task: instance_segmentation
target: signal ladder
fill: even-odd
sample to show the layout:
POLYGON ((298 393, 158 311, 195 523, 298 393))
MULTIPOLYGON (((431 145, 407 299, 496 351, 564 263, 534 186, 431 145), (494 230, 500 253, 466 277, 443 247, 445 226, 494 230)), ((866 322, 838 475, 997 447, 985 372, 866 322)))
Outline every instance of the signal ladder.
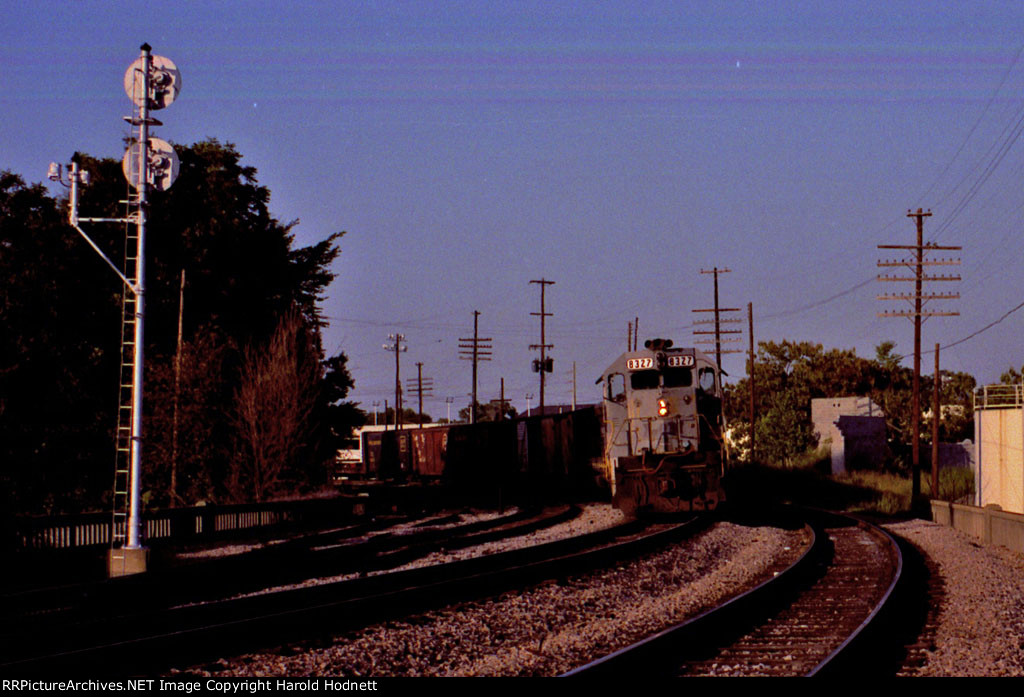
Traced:
MULTIPOLYGON (((116 435, 115 470, 113 489, 113 505, 110 566, 120 562, 123 572, 125 564, 125 555, 123 551, 128 535, 128 520, 131 492, 130 469, 131 463, 133 404, 133 385, 135 360, 136 296, 133 289, 124 284, 122 292, 122 329, 120 358, 119 395, 116 435)), ((124 276, 137 283, 138 253, 138 229, 133 215, 129 213, 125 228, 124 276)), ((131 205, 138 201, 126 201, 131 205)))

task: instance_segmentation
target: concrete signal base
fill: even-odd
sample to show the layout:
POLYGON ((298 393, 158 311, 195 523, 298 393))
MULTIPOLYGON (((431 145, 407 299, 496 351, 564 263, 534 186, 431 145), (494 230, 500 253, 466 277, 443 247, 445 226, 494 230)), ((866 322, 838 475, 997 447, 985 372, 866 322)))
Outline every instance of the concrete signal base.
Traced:
POLYGON ((148 548, 122 548, 108 550, 108 577, 112 578, 146 572, 149 553, 148 548))

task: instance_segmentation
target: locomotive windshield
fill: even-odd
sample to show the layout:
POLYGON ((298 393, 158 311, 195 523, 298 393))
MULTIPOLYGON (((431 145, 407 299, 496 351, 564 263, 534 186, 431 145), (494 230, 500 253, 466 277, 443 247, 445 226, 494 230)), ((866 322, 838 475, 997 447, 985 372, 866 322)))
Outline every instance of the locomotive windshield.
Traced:
POLYGON ((688 387, 693 384, 693 377, 692 370, 688 368, 667 368, 662 371, 654 370, 643 370, 630 373, 630 383, 633 390, 657 389, 662 384, 665 388, 688 387))
POLYGON ((666 388, 683 387, 688 387, 692 385, 693 381, 692 369, 688 368, 667 368, 664 372, 664 385, 666 388))
POLYGON ((632 373, 630 377, 631 386, 633 390, 657 389, 659 385, 659 371, 655 370, 640 370, 632 373))

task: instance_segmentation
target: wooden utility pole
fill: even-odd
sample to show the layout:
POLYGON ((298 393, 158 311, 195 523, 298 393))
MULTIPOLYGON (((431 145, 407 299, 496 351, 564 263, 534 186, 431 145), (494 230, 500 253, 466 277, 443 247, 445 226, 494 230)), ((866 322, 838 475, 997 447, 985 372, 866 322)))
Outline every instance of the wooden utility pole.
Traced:
POLYGON ((714 312, 714 320, 695 320, 694 324, 714 323, 714 331, 693 330, 695 335, 714 335, 714 340, 699 340, 695 343, 714 343, 715 347, 716 363, 720 374, 721 372, 721 354, 726 353, 739 353, 740 349, 729 349, 723 350, 720 345, 724 342, 737 342, 741 340, 737 337, 723 339, 721 334, 742 334, 741 330, 721 330, 721 323, 740 323, 741 319, 731 318, 721 319, 720 314, 727 312, 738 312, 741 308, 720 308, 719 301, 718 274, 723 273, 729 273, 730 269, 721 269, 714 267, 712 271, 701 269, 700 274, 714 274, 714 307, 707 309, 694 309, 693 312, 714 312))
POLYGON ((418 415, 419 427, 423 429, 423 398, 425 393, 428 396, 432 396, 433 382, 432 378, 422 376, 422 362, 417 362, 417 378, 409 381, 411 390, 417 393, 418 397, 418 415))
POLYGON ((878 267, 907 267, 915 273, 909 277, 879 275, 877 280, 889 282, 912 282, 916 285, 914 295, 901 294, 879 295, 878 300, 902 300, 912 303, 913 311, 898 310, 876 313, 880 317, 901 317, 912 318, 914 323, 914 366, 912 412, 912 499, 917 499, 921 494, 920 471, 920 430, 921 412, 920 389, 921 351, 921 327, 924 318, 938 316, 959 316, 959 311, 923 311, 924 303, 933 300, 958 299, 959 293, 933 294, 923 294, 923 282, 938 281, 960 281, 960 276, 925 275, 924 266, 959 265, 960 259, 925 259, 927 252, 942 250, 961 250, 960 246, 941 246, 934 244, 923 244, 923 219, 932 215, 931 210, 924 212, 920 207, 916 212, 908 211, 907 216, 916 219, 917 245, 878 245, 878 249, 897 249, 913 251, 913 258, 896 260, 878 260, 878 267))
POLYGON ((476 417, 478 397, 477 393, 478 377, 478 361, 491 361, 492 351, 491 338, 479 338, 478 333, 478 319, 480 312, 474 310, 474 330, 472 338, 460 338, 459 351, 461 360, 472 360, 472 384, 470 414, 470 423, 476 423, 476 417))
POLYGON ((174 364, 174 391, 172 437, 171 469, 170 476, 170 507, 175 508, 178 500, 177 473, 178 443, 181 366, 183 343, 183 308, 185 281, 185 271, 183 267, 181 274, 179 297, 179 308, 177 345, 174 364))
POLYGON ((400 353, 407 351, 408 347, 401 344, 406 338, 401 334, 393 334, 388 336, 389 340, 393 341, 393 344, 383 344, 384 349, 395 353, 396 366, 395 389, 395 426, 396 430, 402 429, 402 409, 400 371, 400 353))
POLYGON ((755 461, 756 442, 755 438, 756 430, 755 426, 756 422, 755 403, 755 357, 752 306, 752 302, 748 302, 748 307, 749 337, 749 362, 748 377, 750 390, 749 409, 750 433, 750 457, 752 462, 755 461))
POLYGON ((572 371, 573 379, 572 408, 574 412, 577 408, 577 378, 576 363, 577 362, 573 361, 573 373, 572 371))
POLYGON ((540 376, 540 389, 539 396, 540 414, 544 415, 545 397, 545 374, 553 371, 553 361, 545 355, 547 350, 554 346, 546 343, 546 318, 553 314, 546 312, 545 301, 545 287, 556 282, 543 279, 537 280, 531 280, 530 284, 539 284, 541 289, 541 307, 540 312, 530 312, 531 315, 540 317, 541 327, 541 344, 530 345, 530 350, 540 350, 540 359, 534 359, 533 364, 534 372, 538 372, 540 376))
POLYGON ((939 477, 939 426, 941 417, 940 394, 941 383, 940 364, 940 343, 935 344, 935 367, 933 393, 932 453, 931 499, 938 499, 939 477))

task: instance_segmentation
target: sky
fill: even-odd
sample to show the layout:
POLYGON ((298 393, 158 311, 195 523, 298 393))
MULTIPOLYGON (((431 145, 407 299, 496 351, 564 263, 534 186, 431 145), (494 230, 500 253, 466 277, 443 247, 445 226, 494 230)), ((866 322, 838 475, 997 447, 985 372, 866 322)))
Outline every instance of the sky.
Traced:
MULTIPOLYGON (((927 308, 961 313, 925 321, 922 344, 930 350, 939 342, 943 369, 970 372, 983 384, 1024 363, 1024 293, 1022 229, 1024 150, 1024 4, 1017 2, 352 2, 0 2, 0 168, 43 182, 49 161, 67 161, 75 150, 120 159, 130 108, 122 77, 144 42, 178 65, 183 89, 154 135, 183 144, 211 137, 234 144, 271 192, 270 210, 280 221, 296 221, 297 244, 308 245, 345 230, 324 310, 326 351, 346 353, 356 385, 350 396, 368 410, 394 398, 395 354, 384 349, 391 334, 405 335, 401 382, 416 377, 416 362, 434 387, 423 408, 436 419, 469 403, 471 365, 459 359, 458 340, 472 336, 474 310, 479 312, 480 337, 492 339, 493 360, 479 366, 479 401, 497 398, 503 377, 506 396, 520 410, 537 403, 540 383, 530 367, 540 338, 540 279, 546 279, 546 339, 555 364, 546 384, 547 405, 572 401, 574 364, 578 402, 598 400, 596 378, 626 347, 629 322, 639 318, 640 338, 670 337, 678 347, 694 345, 694 309, 713 307, 713 276, 700 271, 719 267, 720 305, 742 309, 738 348, 747 348, 746 307, 752 303, 756 341, 806 340, 873 358, 876 345, 891 339, 901 355, 913 353, 913 325, 909 319, 876 317, 879 311, 910 308, 877 295, 912 291, 912 284, 879 282, 877 261, 898 255, 876 245, 915 243, 915 225, 907 210, 926 209, 925 240, 964 249, 938 255, 962 258, 961 266, 936 268, 963 281, 926 284, 926 291, 961 294, 927 308)), ((722 365, 733 381, 745 375, 743 354, 726 354, 722 365)))

